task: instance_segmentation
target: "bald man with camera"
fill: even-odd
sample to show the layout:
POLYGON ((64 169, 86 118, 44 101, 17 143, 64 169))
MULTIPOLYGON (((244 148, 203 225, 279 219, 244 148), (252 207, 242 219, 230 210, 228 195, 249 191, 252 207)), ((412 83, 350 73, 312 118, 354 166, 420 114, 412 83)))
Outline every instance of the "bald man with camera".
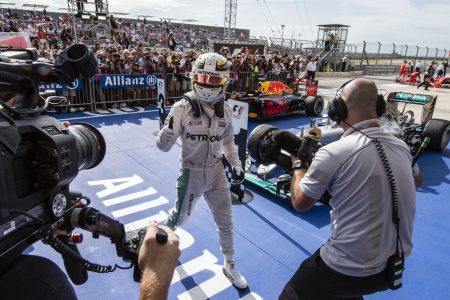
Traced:
POLYGON ((405 257, 411 254, 412 246, 412 234, 415 211, 416 187, 423 181, 417 165, 412 166, 413 158, 404 142, 390 134, 382 132, 378 118, 385 113, 385 103, 373 82, 365 79, 355 79, 344 84, 338 91, 335 98, 328 105, 329 118, 341 125, 344 131, 341 139, 320 148, 311 162, 302 161, 293 156, 293 176, 291 184, 291 197, 294 208, 299 211, 306 211, 312 208, 327 190, 331 195, 331 237, 310 257, 303 262, 283 290, 280 299, 363 299, 363 296, 388 289, 400 288, 405 257))

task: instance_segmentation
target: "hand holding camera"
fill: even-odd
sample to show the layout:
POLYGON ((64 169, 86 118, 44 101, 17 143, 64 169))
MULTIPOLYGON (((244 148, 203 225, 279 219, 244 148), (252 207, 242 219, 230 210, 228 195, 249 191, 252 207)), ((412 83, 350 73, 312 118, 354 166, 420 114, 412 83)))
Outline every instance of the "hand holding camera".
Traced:
POLYGON ((149 271, 158 273, 159 274, 170 282, 179 257, 180 256, 179 241, 178 237, 174 234, 170 228, 166 227, 158 227, 158 225, 155 221, 151 221, 147 227, 146 233, 142 240, 141 246, 139 252, 138 264, 140 271, 145 272, 149 271))
POLYGON ((303 141, 300 147, 296 156, 297 157, 303 162, 309 165, 311 162, 313 158, 314 152, 320 140, 321 134, 321 130, 318 128, 310 128, 303 136, 303 141))

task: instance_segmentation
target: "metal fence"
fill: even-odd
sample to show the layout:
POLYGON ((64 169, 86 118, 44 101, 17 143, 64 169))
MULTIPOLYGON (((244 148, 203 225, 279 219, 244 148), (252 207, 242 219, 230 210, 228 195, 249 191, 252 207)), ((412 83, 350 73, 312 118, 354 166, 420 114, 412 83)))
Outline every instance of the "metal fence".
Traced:
POLYGON ((443 49, 427 47, 423 47, 416 45, 397 44, 393 43, 392 44, 374 43, 363 41, 361 44, 352 45, 348 48, 350 51, 346 53, 349 56, 354 60, 360 60, 359 65, 392 65, 401 64, 405 60, 414 62, 420 60, 424 65, 433 61, 445 60, 448 59, 448 49, 443 49))
MULTIPOLYGON (((114 108, 130 106, 143 106, 151 104, 157 104, 157 91, 156 87, 134 87, 102 88, 99 79, 94 77, 90 79, 84 79, 81 90, 56 91, 56 95, 67 97, 67 102, 54 107, 57 111, 61 112, 83 110, 95 111, 99 109, 114 108)), ((258 87, 259 80, 274 80, 289 84, 293 78, 292 73, 285 71, 277 73, 269 72, 261 74, 250 72, 230 73, 231 81, 227 89, 227 93, 255 91, 258 87)), ((166 96, 166 104, 170 105, 181 98, 185 93, 191 90, 190 79, 182 74, 153 74, 158 77, 165 78, 166 96)))
MULTIPOLYGON (((345 51, 341 56, 346 55, 351 58, 354 62, 359 62, 359 65, 386 65, 400 64, 404 60, 415 61, 420 60, 425 63, 433 61, 444 60, 449 58, 449 49, 442 49, 425 46, 412 45, 391 43, 371 42, 362 41, 361 43, 349 43, 344 46, 345 51)), ((298 54, 306 56, 316 53, 320 53, 321 49, 315 41, 305 40, 273 38, 266 38, 261 35, 260 40, 265 43, 268 47, 277 47, 289 53, 294 55, 298 54)))

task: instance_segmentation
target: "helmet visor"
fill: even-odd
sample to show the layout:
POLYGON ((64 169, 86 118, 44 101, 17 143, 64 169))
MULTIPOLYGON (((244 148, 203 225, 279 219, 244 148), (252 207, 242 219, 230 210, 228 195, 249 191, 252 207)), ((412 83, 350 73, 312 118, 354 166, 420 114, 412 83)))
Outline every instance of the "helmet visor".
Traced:
POLYGON ((218 86, 223 85, 226 83, 226 78, 224 77, 211 75, 205 74, 199 74, 197 73, 192 76, 193 82, 198 82, 196 83, 202 84, 218 86))

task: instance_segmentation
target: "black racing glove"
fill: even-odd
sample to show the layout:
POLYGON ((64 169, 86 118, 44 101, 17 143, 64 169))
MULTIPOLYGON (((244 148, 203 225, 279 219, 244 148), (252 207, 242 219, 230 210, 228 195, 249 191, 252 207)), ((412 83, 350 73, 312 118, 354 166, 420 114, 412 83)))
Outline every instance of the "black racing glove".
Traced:
POLYGON ((234 166, 232 170, 233 170, 233 175, 234 179, 233 180, 233 184, 240 184, 244 181, 245 177, 245 173, 242 167, 238 165, 234 166))

